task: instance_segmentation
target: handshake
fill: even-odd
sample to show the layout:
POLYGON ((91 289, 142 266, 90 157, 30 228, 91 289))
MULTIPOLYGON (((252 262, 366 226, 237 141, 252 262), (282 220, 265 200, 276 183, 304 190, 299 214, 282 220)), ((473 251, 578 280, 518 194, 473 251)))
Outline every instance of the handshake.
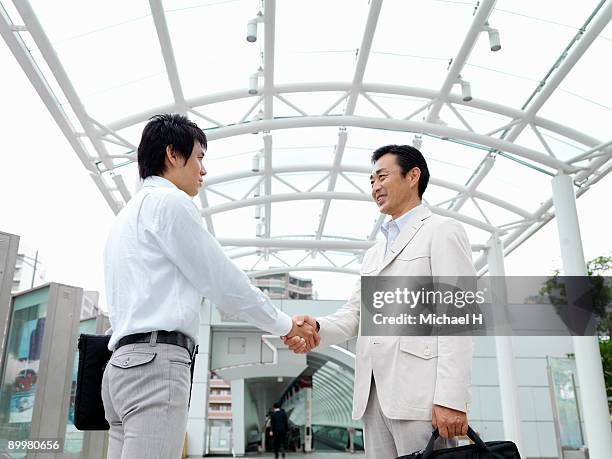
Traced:
POLYGON ((317 328, 317 321, 307 315, 296 315, 292 317, 293 325, 289 333, 281 338, 288 348, 298 354, 304 354, 309 352, 320 344, 320 337, 317 328))

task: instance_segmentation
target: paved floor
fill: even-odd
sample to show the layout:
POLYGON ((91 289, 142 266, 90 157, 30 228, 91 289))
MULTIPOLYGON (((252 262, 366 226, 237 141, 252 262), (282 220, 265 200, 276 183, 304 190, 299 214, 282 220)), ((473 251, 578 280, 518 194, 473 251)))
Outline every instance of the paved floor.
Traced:
MULTIPOLYGON (((347 458, 345 459, 356 458, 363 459, 364 456, 363 451, 352 454, 343 452, 325 451, 318 451, 320 452, 307 453, 286 453, 286 459, 340 459, 347 458)), ((273 453, 263 453, 259 454, 253 453, 249 453, 243 457, 250 458, 264 458, 268 459, 274 457, 273 453)), ((228 458, 228 456, 214 456, 211 458, 220 457, 228 458)))

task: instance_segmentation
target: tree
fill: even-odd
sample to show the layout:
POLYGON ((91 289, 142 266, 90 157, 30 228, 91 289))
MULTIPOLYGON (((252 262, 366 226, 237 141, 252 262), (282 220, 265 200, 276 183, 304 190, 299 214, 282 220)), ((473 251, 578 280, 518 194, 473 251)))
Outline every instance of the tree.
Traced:
MULTIPOLYGON (((611 305, 612 293, 612 269, 612 256, 600 256, 587 262, 587 271, 594 295, 594 311, 600 318, 598 329, 599 346, 601 355, 606 389, 609 402, 609 409, 612 410, 612 313, 611 305)), ((552 304, 565 304, 565 286, 557 281, 560 273, 557 269, 552 277, 548 279, 540 291, 541 295, 547 296, 552 304)))

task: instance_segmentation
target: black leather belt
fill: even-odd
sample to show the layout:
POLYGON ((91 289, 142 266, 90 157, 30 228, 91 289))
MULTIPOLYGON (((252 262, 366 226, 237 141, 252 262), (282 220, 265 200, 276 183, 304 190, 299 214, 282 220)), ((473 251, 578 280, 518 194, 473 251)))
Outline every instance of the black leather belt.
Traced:
MULTIPOLYGON (((195 349, 195 341, 188 336, 178 331, 172 331, 170 332, 161 330, 157 332, 157 337, 156 342, 159 343, 171 344, 183 347, 188 350, 190 356, 193 358, 195 349)), ((116 349, 125 345, 137 343, 150 343, 152 332, 148 332, 146 333, 140 333, 128 335, 120 339, 117 344, 116 349)))

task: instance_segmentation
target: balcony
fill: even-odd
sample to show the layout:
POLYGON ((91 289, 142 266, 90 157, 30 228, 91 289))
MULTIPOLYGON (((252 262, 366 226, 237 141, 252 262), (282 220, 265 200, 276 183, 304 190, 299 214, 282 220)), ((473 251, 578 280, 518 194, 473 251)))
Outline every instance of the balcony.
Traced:
POLYGON ((231 420, 232 418, 232 412, 230 411, 213 411, 209 410, 208 413, 208 419, 227 419, 231 420))
POLYGON ((230 388, 231 386, 230 384, 225 381, 221 379, 210 379, 209 382, 209 387, 212 388, 230 388))
POLYGON ((228 404, 226 403, 231 403, 231 396, 229 393, 228 395, 210 394, 209 397, 209 403, 223 403, 228 404))

